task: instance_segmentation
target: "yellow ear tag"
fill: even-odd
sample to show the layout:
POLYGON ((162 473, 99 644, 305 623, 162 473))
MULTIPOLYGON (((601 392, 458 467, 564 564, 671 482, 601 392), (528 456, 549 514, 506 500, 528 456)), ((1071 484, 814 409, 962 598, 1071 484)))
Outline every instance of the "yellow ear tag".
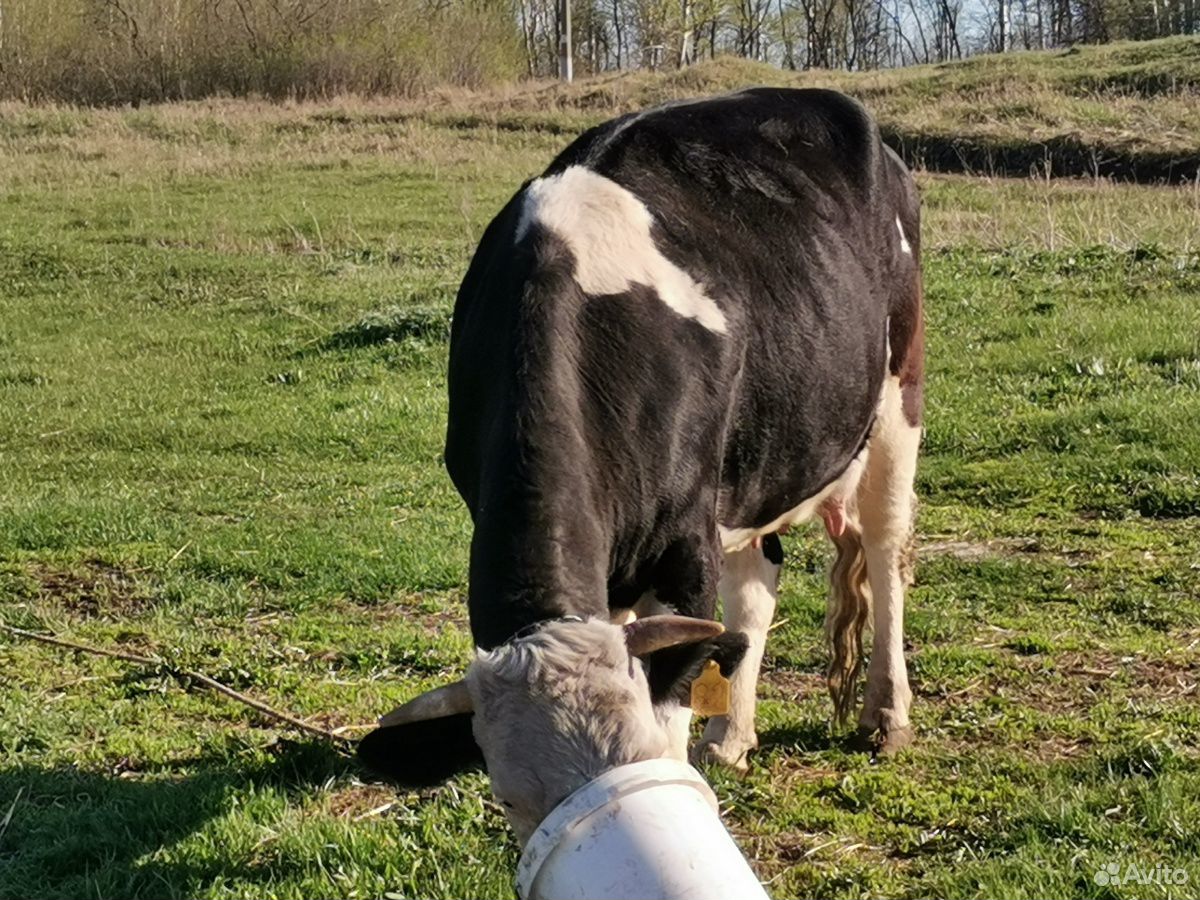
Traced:
POLYGON ((703 671, 692 683, 690 694, 690 706, 695 715, 705 717, 727 715, 730 707, 730 681, 720 673, 720 667, 715 661, 709 660, 703 671))

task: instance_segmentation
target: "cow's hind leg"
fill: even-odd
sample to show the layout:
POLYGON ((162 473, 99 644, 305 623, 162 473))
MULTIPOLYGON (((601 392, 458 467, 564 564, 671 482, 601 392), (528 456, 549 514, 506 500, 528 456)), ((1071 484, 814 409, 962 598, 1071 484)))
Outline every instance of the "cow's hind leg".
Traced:
POLYGON ((878 417, 870 442, 866 470, 857 492, 858 509, 862 532, 862 545, 873 608, 873 641, 859 732, 880 753, 895 752, 912 741, 913 733, 909 718, 911 695, 904 656, 903 624, 905 591, 911 581, 914 546, 913 519, 915 500, 913 489, 921 429, 905 409, 902 380, 893 376, 886 380, 878 417))
POLYGON ((698 759, 720 762, 742 772, 748 768, 747 755, 758 746, 755 722, 757 682, 768 630, 775 611, 778 582, 782 561, 782 546, 777 535, 767 535, 759 547, 751 546, 727 555, 718 590, 724 604, 724 624, 728 630, 745 633, 749 648, 731 678, 730 709, 728 715, 711 717, 707 724, 701 741, 693 753, 698 759))

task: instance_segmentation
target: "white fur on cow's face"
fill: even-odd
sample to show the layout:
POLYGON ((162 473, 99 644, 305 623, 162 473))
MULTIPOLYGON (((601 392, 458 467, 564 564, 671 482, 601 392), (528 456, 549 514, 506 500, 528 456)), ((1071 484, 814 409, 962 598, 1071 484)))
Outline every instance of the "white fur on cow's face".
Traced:
POLYGON ((466 677, 475 709, 473 725, 475 738, 483 752, 492 786, 523 846, 540 821, 570 793, 615 766, 664 756, 668 751, 668 737, 655 715, 642 663, 628 654, 623 628, 600 620, 580 622, 551 622, 532 634, 490 651, 479 651, 466 677))
POLYGON ((652 238, 653 216, 637 196, 613 181, 582 166, 570 166, 559 174, 535 180, 527 187, 515 238, 521 241, 534 221, 567 244, 575 258, 575 280, 586 294, 597 296, 622 293, 637 283, 654 289, 661 301, 682 317, 694 319, 713 332, 725 333, 728 329, 723 311, 698 282, 662 254, 652 238))

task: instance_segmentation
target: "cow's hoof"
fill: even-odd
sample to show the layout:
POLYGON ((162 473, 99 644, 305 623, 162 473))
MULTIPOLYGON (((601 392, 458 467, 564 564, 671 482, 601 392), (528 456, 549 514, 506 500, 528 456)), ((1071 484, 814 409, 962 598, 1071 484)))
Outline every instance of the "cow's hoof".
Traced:
POLYGON ((749 770, 748 756, 754 745, 736 745, 732 742, 724 743, 713 741, 702 741, 693 748, 690 756, 693 764, 718 764, 740 774, 746 774, 749 770))
POLYGON ((915 731, 911 725, 887 728, 871 728, 867 726, 859 726, 854 741, 856 748, 877 757, 886 757, 894 755, 915 741, 915 731))

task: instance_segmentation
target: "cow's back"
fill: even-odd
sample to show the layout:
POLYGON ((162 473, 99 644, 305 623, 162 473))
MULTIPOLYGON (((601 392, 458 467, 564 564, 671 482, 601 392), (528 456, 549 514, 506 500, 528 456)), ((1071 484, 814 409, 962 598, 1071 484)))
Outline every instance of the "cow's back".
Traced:
POLYGON ((723 97, 672 105, 618 119, 584 135, 547 169, 548 176, 580 164, 624 186, 643 201, 656 219, 655 238, 665 254, 695 276, 720 305, 730 325, 720 353, 741 357, 737 377, 725 385, 729 415, 722 453, 721 523, 733 527, 766 523, 817 491, 840 474, 866 440, 887 365, 887 320, 915 275, 916 265, 908 238, 917 235, 917 199, 904 165, 881 144, 875 125, 860 105, 837 92, 822 90, 754 89, 723 97))
POLYGON ((901 221, 915 242, 916 208, 908 174, 883 148, 874 127, 859 105, 833 92, 759 89, 625 116, 585 133, 510 202, 489 228, 464 281, 455 311, 450 377, 451 411, 446 463, 471 509, 485 560, 472 557, 472 593, 521 595, 531 614, 544 573, 556 569, 551 593, 594 593, 599 578, 616 604, 653 587, 677 606, 702 613, 715 600, 716 528, 762 525, 836 479, 866 440, 887 365, 887 321, 915 267, 901 221), (488 584, 496 567, 540 541, 546 551, 515 563, 537 574, 523 584, 488 584), (561 547, 607 559, 563 560, 561 547), (530 534, 504 533, 504 522, 519 522, 530 534), (554 532, 572 515, 569 538, 554 532))

